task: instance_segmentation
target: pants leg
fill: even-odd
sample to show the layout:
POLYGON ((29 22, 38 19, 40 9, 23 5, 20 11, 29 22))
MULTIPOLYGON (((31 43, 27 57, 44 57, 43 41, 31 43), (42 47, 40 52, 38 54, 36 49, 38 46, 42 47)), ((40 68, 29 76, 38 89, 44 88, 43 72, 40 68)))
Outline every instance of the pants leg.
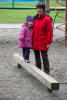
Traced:
POLYGON ((47 51, 41 51, 42 58, 43 60, 44 72, 47 72, 45 73, 50 74, 49 62, 48 58, 47 51))
POLYGON ((25 60, 29 60, 30 48, 23 48, 23 56, 25 60))
POLYGON ((23 57, 25 60, 25 48, 22 48, 23 57))
POLYGON ((36 65, 40 70, 41 68, 41 62, 40 55, 40 51, 38 50, 34 50, 35 57, 35 61, 36 65))
POLYGON ((30 48, 25 48, 25 59, 28 60, 29 60, 30 48))

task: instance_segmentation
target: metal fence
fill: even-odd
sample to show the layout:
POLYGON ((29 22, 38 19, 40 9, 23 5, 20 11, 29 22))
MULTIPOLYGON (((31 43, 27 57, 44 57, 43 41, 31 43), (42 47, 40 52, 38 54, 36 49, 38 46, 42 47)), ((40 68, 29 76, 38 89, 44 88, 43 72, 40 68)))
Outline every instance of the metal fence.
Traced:
POLYGON ((31 8, 32 9, 33 8, 34 9, 37 2, 40 2, 40 0, 0 0, 0 8, 3 8, 1 9, 6 8, 17 8, 30 9, 31 8), (33 2, 33 7, 32 5, 33 2), (27 4, 27 5, 26 6, 26 4, 27 4))

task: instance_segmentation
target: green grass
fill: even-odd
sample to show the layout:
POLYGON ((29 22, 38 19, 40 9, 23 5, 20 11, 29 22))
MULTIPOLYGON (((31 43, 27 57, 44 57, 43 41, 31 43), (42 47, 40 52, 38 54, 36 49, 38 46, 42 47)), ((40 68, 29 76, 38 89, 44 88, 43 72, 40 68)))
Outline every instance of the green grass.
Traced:
MULTIPOLYGON (((36 7, 36 3, 14 3, 14 7, 36 7)), ((12 4, 10 3, 0 3, 0 7, 12 7, 12 4)))
POLYGON ((9 9, 0 9, 0 23, 20 23, 25 22, 26 16, 30 15, 33 16, 36 14, 36 10, 21 10, 11 9, 13 10, 9 9))
MULTIPOLYGON (((35 10, 32 9, 28 10, 24 10, 10 9, 0 9, 0 23, 21 23, 25 22, 26 16, 30 15, 33 16, 36 14, 36 10, 34 9, 35 10)), ((58 15, 56 18, 56 22, 64 22, 64 19, 62 19, 65 18, 65 12, 58 14, 63 17, 63 18, 58 17, 58 15)), ((51 10, 50 15, 54 20, 55 14, 56 16, 56 11, 52 11, 51 10)))
MULTIPOLYGON (((25 22, 26 16, 30 15, 33 16, 36 14, 36 9, 27 9, 29 10, 25 9, 26 10, 20 9, 22 10, 18 9, 0 9, 0 23, 21 23, 25 22)), ((20 4, 15 3, 15 7, 35 7, 36 5, 36 3, 20 3, 22 4, 18 3, 20 4)), ((0 7, 7 7, 5 6, 9 7, 13 6, 9 3, 7 3, 3 4, 5 3, 0 3, 0 7)), ((64 22, 64 19, 61 18, 57 16, 56 18, 56 22, 64 22)), ((56 16, 56 11, 51 11, 50 15, 54 20, 55 14, 56 16)), ((65 17, 65 12, 61 13, 60 12, 60 16, 65 17)), ((53 7, 53 4, 52 5, 53 7)))
MULTIPOLYGON (((0 9, 0 23, 20 23, 25 22, 26 16, 30 15, 33 16, 36 14, 36 10, 31 10, 33 9, 29 10, 24 10, 20 9, 22 10, 18 9, 0 9)), ((36 5, 36 3, 15 3, 14 6, 17 7, 35 7, 36 5)), ((12 7, 11 3, 0 3, 0 7, 12 7)))

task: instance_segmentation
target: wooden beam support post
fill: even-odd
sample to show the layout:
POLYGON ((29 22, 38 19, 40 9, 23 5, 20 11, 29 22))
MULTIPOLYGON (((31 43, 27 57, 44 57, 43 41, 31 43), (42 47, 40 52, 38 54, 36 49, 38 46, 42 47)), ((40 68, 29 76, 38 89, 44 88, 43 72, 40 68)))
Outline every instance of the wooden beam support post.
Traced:
POLYGON ((14 54, 13 56, 15 61, 19 64, 25 69, 29 72, 39 80, 46 86, 50 89, 53 90, 59 90, 59 83, 50 76, 44 72, 42 71, 34 65, 30 63, 26 63, 23 59, 19 54, 14 54))
POLYGON ((49 16, 50 10, 50 0, 45 0, 46 2, 45 6, 46 4, 46 15, 49 16))
POLYGON ((66 11, 65 9, 66 13, 65 24, 65 45, 67 48, 67 0, 66 1, 66 11))

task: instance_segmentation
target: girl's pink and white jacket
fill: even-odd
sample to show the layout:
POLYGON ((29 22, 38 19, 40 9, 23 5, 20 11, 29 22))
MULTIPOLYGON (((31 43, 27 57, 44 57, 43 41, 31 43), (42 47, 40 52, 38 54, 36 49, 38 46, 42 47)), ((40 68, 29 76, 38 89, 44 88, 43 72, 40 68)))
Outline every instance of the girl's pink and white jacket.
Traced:
POLYGON ((23 48, 23 47, 26 48, 27 47, 28 48, 32 48, 32 41, 33 29, 28 27, 26 23, 25 22, 22 26, 21 31, 19 34, 19 38, 18 47, 23 48))

